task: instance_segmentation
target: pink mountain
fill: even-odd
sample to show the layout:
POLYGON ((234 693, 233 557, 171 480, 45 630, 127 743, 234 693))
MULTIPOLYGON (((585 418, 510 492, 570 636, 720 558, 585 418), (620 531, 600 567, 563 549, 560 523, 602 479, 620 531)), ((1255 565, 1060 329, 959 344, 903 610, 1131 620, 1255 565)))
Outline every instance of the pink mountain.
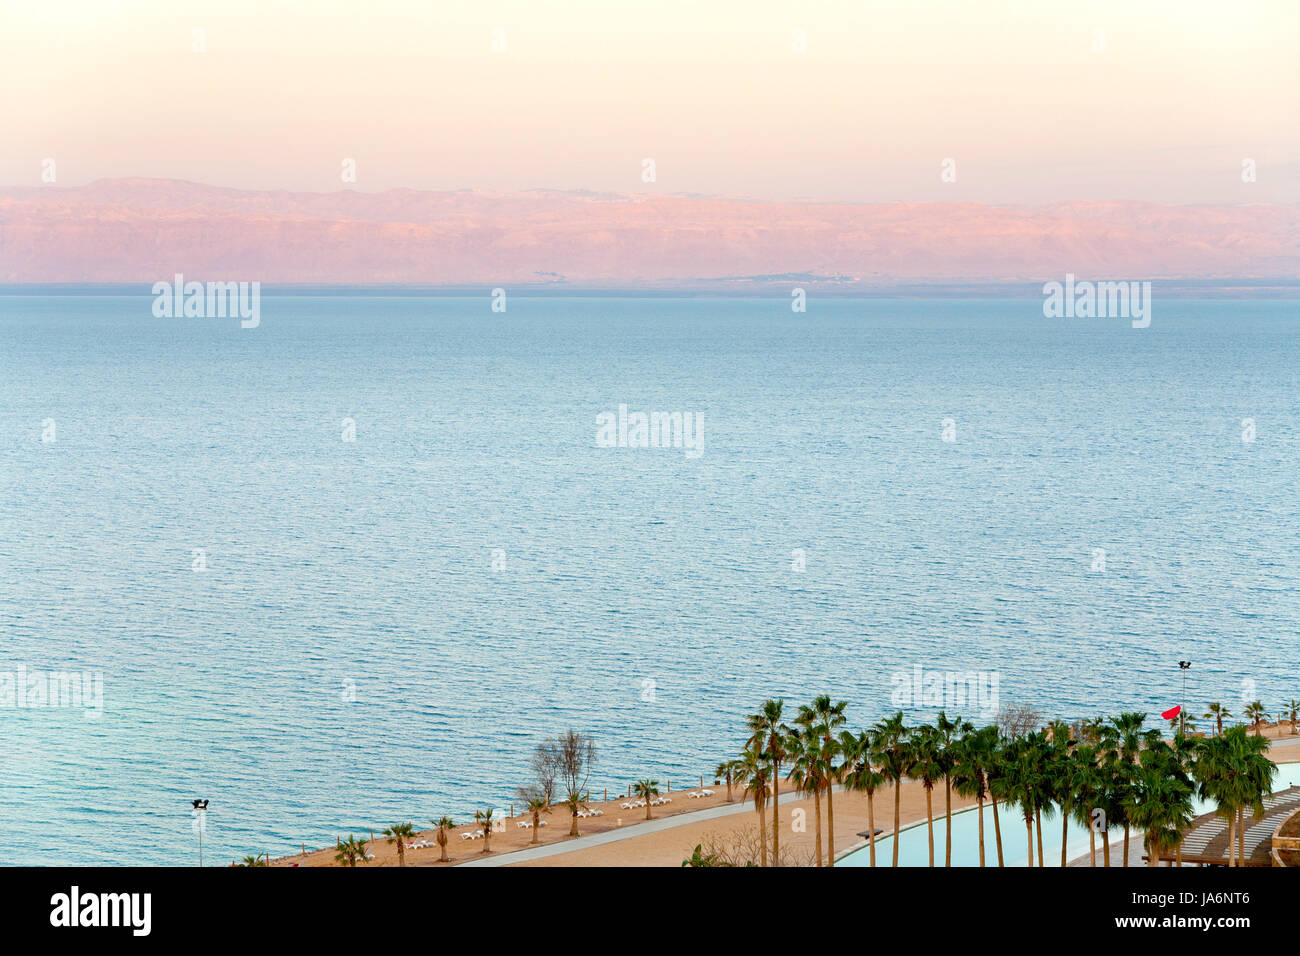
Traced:
POLYGON ((80 187, 0 188, 0 282, 154 282, 180 272, 192 279, 331 284, 501 285, 563 281, 574 285, 667 287, 797 278, 863 288, 913 282, 1048 281, 1072 272, 1082 278, 1295 279, 1300 276, 1300 204, 1170 205, 1133 201, 1065 202, 1044 206, 994 206, 971 203, 821 204, 690 197, 636 197, 543 191, 510 193, 391 190, 384 193, 244 191, 170 180, 118 179, 80 187))

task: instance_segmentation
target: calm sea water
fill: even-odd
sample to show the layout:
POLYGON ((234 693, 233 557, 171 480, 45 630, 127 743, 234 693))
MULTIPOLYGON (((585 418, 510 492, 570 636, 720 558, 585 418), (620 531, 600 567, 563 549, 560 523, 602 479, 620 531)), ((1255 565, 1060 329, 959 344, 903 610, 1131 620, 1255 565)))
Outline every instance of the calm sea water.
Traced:
POLYGON ((769 695, 799 702, 822 690, 850 699, 854 724, 891 710, 892 675, 915 668, 996 672, 1002 703, 1032 703, 1063 717, 1170 706, 1181 694, 1177 659, 1192 659, 1189 699, 1278 703, 1299 693, 1300 329, 1294 302, 1156 300, 1151 328, 1136 331, 1124 320, 1044 320, 1039 301, 814 301, 803 315, 780 299, 511 298, 507 314, 491 313, 487 298, 263 298, 260 329, 225 319, 154 319, 149 297, 0 297, 0 671, 33 668, 102 671, 105 709, 97 721, 74 709, 0 709, 0 862, 13 863, 189 863, 198 857, 188 800, 210 798, 206 861, 332 842, 335 835, 509 802, 537 738, 572 726, 595 734, 600 751, 596 790, 648 774, 684 786, 739 745, 744 714, 769 695), (595 417, 618 408, 703 413, 704 452, 597 447, 595 417), (1255 419, 1256 441, 1242 442, 1245 418, 1255 419))

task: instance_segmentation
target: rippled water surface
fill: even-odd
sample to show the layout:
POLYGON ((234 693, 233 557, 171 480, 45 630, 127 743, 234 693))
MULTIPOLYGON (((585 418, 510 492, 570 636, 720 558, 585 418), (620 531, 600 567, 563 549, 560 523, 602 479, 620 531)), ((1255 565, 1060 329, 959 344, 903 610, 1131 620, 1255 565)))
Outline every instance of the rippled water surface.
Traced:
POLYGON ((739 744, 743 714, 768 695, 798 702, 823 689, 852 701, 855 724, 889 711, 893 674, 914 669, 996 672, 1001 702, 1030 702, 1068 718, 1121 708, 1164 709, 1180 695, 1179 657, 1194 660, 1189 698, 1277 702, 1298 695, 1300 330, 1294 303, 1160 300, 1145 331, 1120 320, 1044 320, 1039 301, 815 300, 799 315, 782 299, 511 298, 503 315, 482 298, 263 298, 261 327, 242 331, 236 319, 154 319, 148 297, 0 296, 0 672, 40 668, 102 671, 104 706, 98 721, 77 709, 0 708, 0 859, 5 863, 187 863, 197 858, 187 801, 211 798, 206 861, 331 842, 336 834, 509 802, 536 738, 571 725, 597 735, 600 789, 646 774, 687 783, 739 744), (703 452, 597 447, 596 416, 618 408, 703 413, 703 452), (356 441, 342 441, 343 419, 355 420, 356 441), (1245 418, 1255 420, 1256 441, 1241 441, 1245 418))

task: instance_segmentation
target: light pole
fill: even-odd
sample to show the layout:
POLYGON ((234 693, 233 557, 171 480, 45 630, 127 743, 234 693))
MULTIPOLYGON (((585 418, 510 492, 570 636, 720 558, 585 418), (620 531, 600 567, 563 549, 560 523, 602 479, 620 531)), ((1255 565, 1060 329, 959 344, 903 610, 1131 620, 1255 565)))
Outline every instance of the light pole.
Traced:
POLYGON ((202 838, 206 820, 206 812, 209 801, 206 799, 196 799, 192 801, 192 813, 194 820, 193 826, 198 836, 199 854, 199 866, 203 867, 203 859, 202 838))
POLYGON ((1182 701, 1182 705, 1180 709, 1180 733, 1185 735, 1186 705, 1186 688, 1187 672, 1191 666, 1191 661, 1181 660, 1177 663, 1182 673, 1183 680, 1182 701))

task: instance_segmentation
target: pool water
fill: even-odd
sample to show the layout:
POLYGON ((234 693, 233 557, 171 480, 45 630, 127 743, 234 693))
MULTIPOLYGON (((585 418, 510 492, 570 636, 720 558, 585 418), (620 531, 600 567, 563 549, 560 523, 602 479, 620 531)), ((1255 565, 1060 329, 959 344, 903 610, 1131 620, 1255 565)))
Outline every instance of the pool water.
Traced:
MULTIPOLYGON (((952 818, 953 834, 952 865, 957 866, 978 866, 978 813, 972 808, 954 814, 952 818)), ((1004 865, 1018 867, 1026 866, 1027 837, 1023 818, 1016 808, 1000 805, 998 812, 1002 833, 1004 865)), ((925 822, 902 829, 899 856, 899 866, 928 866, 928 846, 925 822)), ((1061 824, 1059 814, 1043 820, 1043 843, 1044 861, 1047 866, 1060 866, 1061 824)), ((1090 851, 1088 830, 1071 820, 1066 835, 1067 862, 1085 855, 1090 851)), ((997 866, 997 853, 991 804, 985 804, 983 811, 985 832, 985 866, 997 866)), ((1275 792, 1300 784, 1300 764, 1280 765, 1274 785, 1275 792)), ((945 821, 940 812, 934 822, 935 863, 942 866, 944 857, 945 821)), ((836 866, 870 866, 869 848, 864 847, 847 855, 837 862, 836 866)), ((890 866, 892 857, 892 836, 876 840, 877 866, 890 866)), ((1121 862, 1123 831, 1121 827, 1111 830, 1111 865, 1121 862)), ((1213 810, 1212 801, 1193 800, 1196 815, 1213 810)), ((1097 834, 1098 866, 1102 865, 1103 838, 1097 834)), ((892 819, 892 804, 887 804, 883 810, 886 820, 892 819)), ((877 818, 879 826, 882 810, 878 803, 877 818)), ((1135 833, 1129 839, 1141 840, 1140 834, 1135 833)), ((1035 833, 1035 855, 1037 851, 1037 833, 1035 833)))

